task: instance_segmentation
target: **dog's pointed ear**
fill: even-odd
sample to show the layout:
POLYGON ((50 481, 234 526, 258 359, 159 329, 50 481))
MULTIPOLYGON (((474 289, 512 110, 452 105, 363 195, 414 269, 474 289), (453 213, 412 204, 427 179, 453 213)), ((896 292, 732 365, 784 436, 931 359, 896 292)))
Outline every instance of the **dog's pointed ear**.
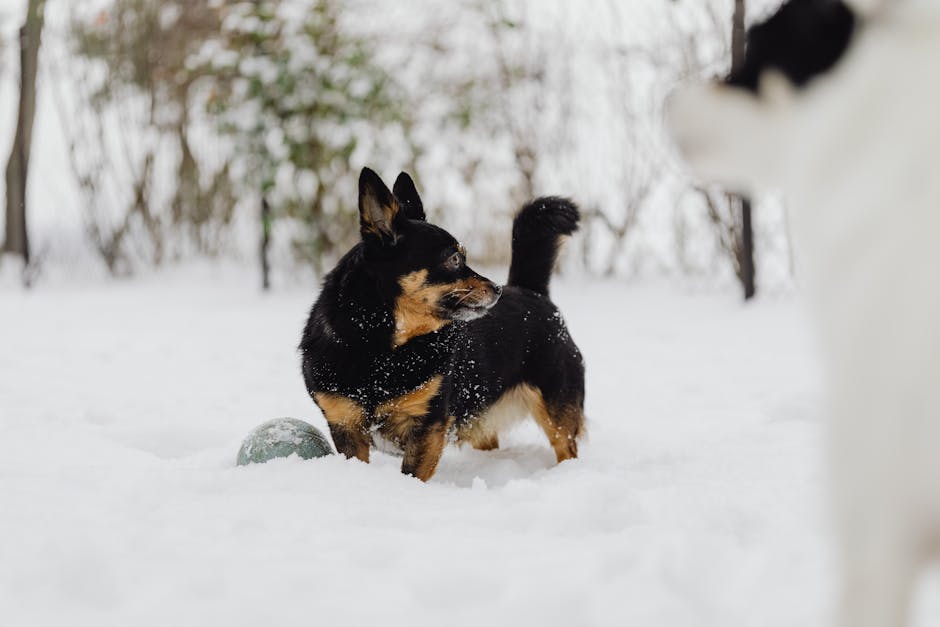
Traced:
POLYGON ((359 197, 358 202, 360 217, 360 231, 364 240, 368 238, 378 238, 382 244, 394 244, 397 240, 397 235, 394 224, 400 210, 400 204, 381 179, 374 171, 368 168, 362 168, 359 180, 359 197))
POLYGON ((411 177, 406 172, 401 172, 395 182, 393 189, 394 195, 400 204, 403 217, 414 220, 426 221, 426 216, 422 202, 411 177))

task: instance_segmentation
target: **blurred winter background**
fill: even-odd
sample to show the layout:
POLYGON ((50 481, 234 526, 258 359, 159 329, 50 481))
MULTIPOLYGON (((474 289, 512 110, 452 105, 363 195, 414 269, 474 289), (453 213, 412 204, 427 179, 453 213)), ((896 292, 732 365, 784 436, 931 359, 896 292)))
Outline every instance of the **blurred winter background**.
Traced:
MULTIPOLYGON (((199 258, 237 259, 260 269, 259 243, 268 231, 270 264, 275 283, 306 268, 321 273, 356 237, 354 184, 359 169, 367 164, 391 179, 402 169, 414 174, 436 221, 461 234, 477 263, 504 264, 508 254, 507 235, 513 211, 534 195, 559 194, 574 198, 586 214, 583 228, 566 260, 566 269, 626 279, 660 276, 705 287, 726 286, 738 278, 748 282, 750 249, 739 201, 687 180, 664 134, 661 119, 665 95, 684 77, 718 75, 729 68, 734 3, 729 0, 458 1, 288 0, 253 2, 210 0, 4 0, 0 5, 0 154, 7 159, 15 133, 20 89, 17 35, 29 7, 41 10, 43 20, 36 72, 36 105, 26 204, 30 256, 27 278, 97 273, 123 277, 199 258), (271 212, 262 216, 263 199, 271 212)), ((792 278, 783 206, 771 198, 754 200, 754 248, 760 287, 770 291, 786 290, 792 278)), ((754 19, 776 3, 751 0, 747 19, 754 19)))
POLYGON ((825 625, 832 590, 819 455, 821 436, 818 367, 797 305, 784 202, 770 196, 743 200, 688 179, 661 124, 664 100, 680 80, 724 74, 741 45, 741 27, 773 8, 773 0, 259 0, 0 0, 0 153, 4 255, 0 264, 0 625, 49 625, 522 625, 694 627, 825 625), (402 169, 414 173, 432 218, 464 241, 472 264, 499 280, 505 276, 511 216, 524 200, 544 193, 570 196, 583 208, 583 229, 571 241, 551 291, 587 361, 588 436, 579 459, 559 465, 537 429, 523 426, 491 453, 449 447, 428 486, 398 474, 399 459, 375 452, 370 465, 335 458, 234 467, 243 435, 270 418, 293 415, 326 430, 301 381, 296 346, 320 277, 356 238, 356 176, 366 164, 391 181, 402 169))

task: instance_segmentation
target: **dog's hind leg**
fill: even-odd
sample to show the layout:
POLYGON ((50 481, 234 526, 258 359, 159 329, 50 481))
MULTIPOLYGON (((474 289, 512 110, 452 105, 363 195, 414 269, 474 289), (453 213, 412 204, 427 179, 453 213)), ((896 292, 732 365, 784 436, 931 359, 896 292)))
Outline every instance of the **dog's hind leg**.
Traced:
POLYGON ((533 411, 534 418, 548 438, 559 463, 578 457, 578 439, 582 431, 585 416, 580 408, 572 406, 568 407, 560 406, 545 405, 543 411, 541 408, 533 411))
POLYGON ((558 463, 578 457, 578 439, 582 434, 585 420, 583 410, 580 403, 576 401, 565 402, 553 399, 546 400, 545 395, 535 387, 527 386, 526 402, 529 410, 535 420, 547 437, 555 453, 558 463))

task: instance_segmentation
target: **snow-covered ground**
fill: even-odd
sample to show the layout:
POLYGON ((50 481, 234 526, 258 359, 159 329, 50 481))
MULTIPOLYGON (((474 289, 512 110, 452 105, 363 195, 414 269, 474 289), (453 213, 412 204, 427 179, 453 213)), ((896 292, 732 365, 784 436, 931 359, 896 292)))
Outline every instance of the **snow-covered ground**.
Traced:
POLYGON ((785 296, 743 307, 734 294, 689 294, 672 288, 588 280, 558 279, 554 293, 588 362, 589 437, 578 460, 555 467, 550 449, 535 428, 521 427, 499 452, 448 449, 430 485, 398 474, 398 459, 377 453, 371 466, 337 457, 308 461, 289 459, 244 468, 233 465, 240 440, 252 427, 274 416, 295 416, 325 429, 325 422, 305 394, 294 346, 315 290, 292 287, 261 296, 249 271, 190 267, 127 283, 46 284, 25 294, 11 280, 0 283, 0 621, 5 626, 64 625, 490 625, 785 626, 822 624, 832 586, 822 495, 818 375, 798 307, 785 296))

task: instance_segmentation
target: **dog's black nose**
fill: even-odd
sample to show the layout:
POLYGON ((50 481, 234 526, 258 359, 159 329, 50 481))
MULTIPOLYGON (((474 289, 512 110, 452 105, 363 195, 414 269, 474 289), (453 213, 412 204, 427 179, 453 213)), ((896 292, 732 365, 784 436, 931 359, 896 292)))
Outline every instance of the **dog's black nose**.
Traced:
POLYGON ((495 295, 497 298, 501 296, 503 289, 503 287, 499 285, 494 284, 493 287, 495 295))

